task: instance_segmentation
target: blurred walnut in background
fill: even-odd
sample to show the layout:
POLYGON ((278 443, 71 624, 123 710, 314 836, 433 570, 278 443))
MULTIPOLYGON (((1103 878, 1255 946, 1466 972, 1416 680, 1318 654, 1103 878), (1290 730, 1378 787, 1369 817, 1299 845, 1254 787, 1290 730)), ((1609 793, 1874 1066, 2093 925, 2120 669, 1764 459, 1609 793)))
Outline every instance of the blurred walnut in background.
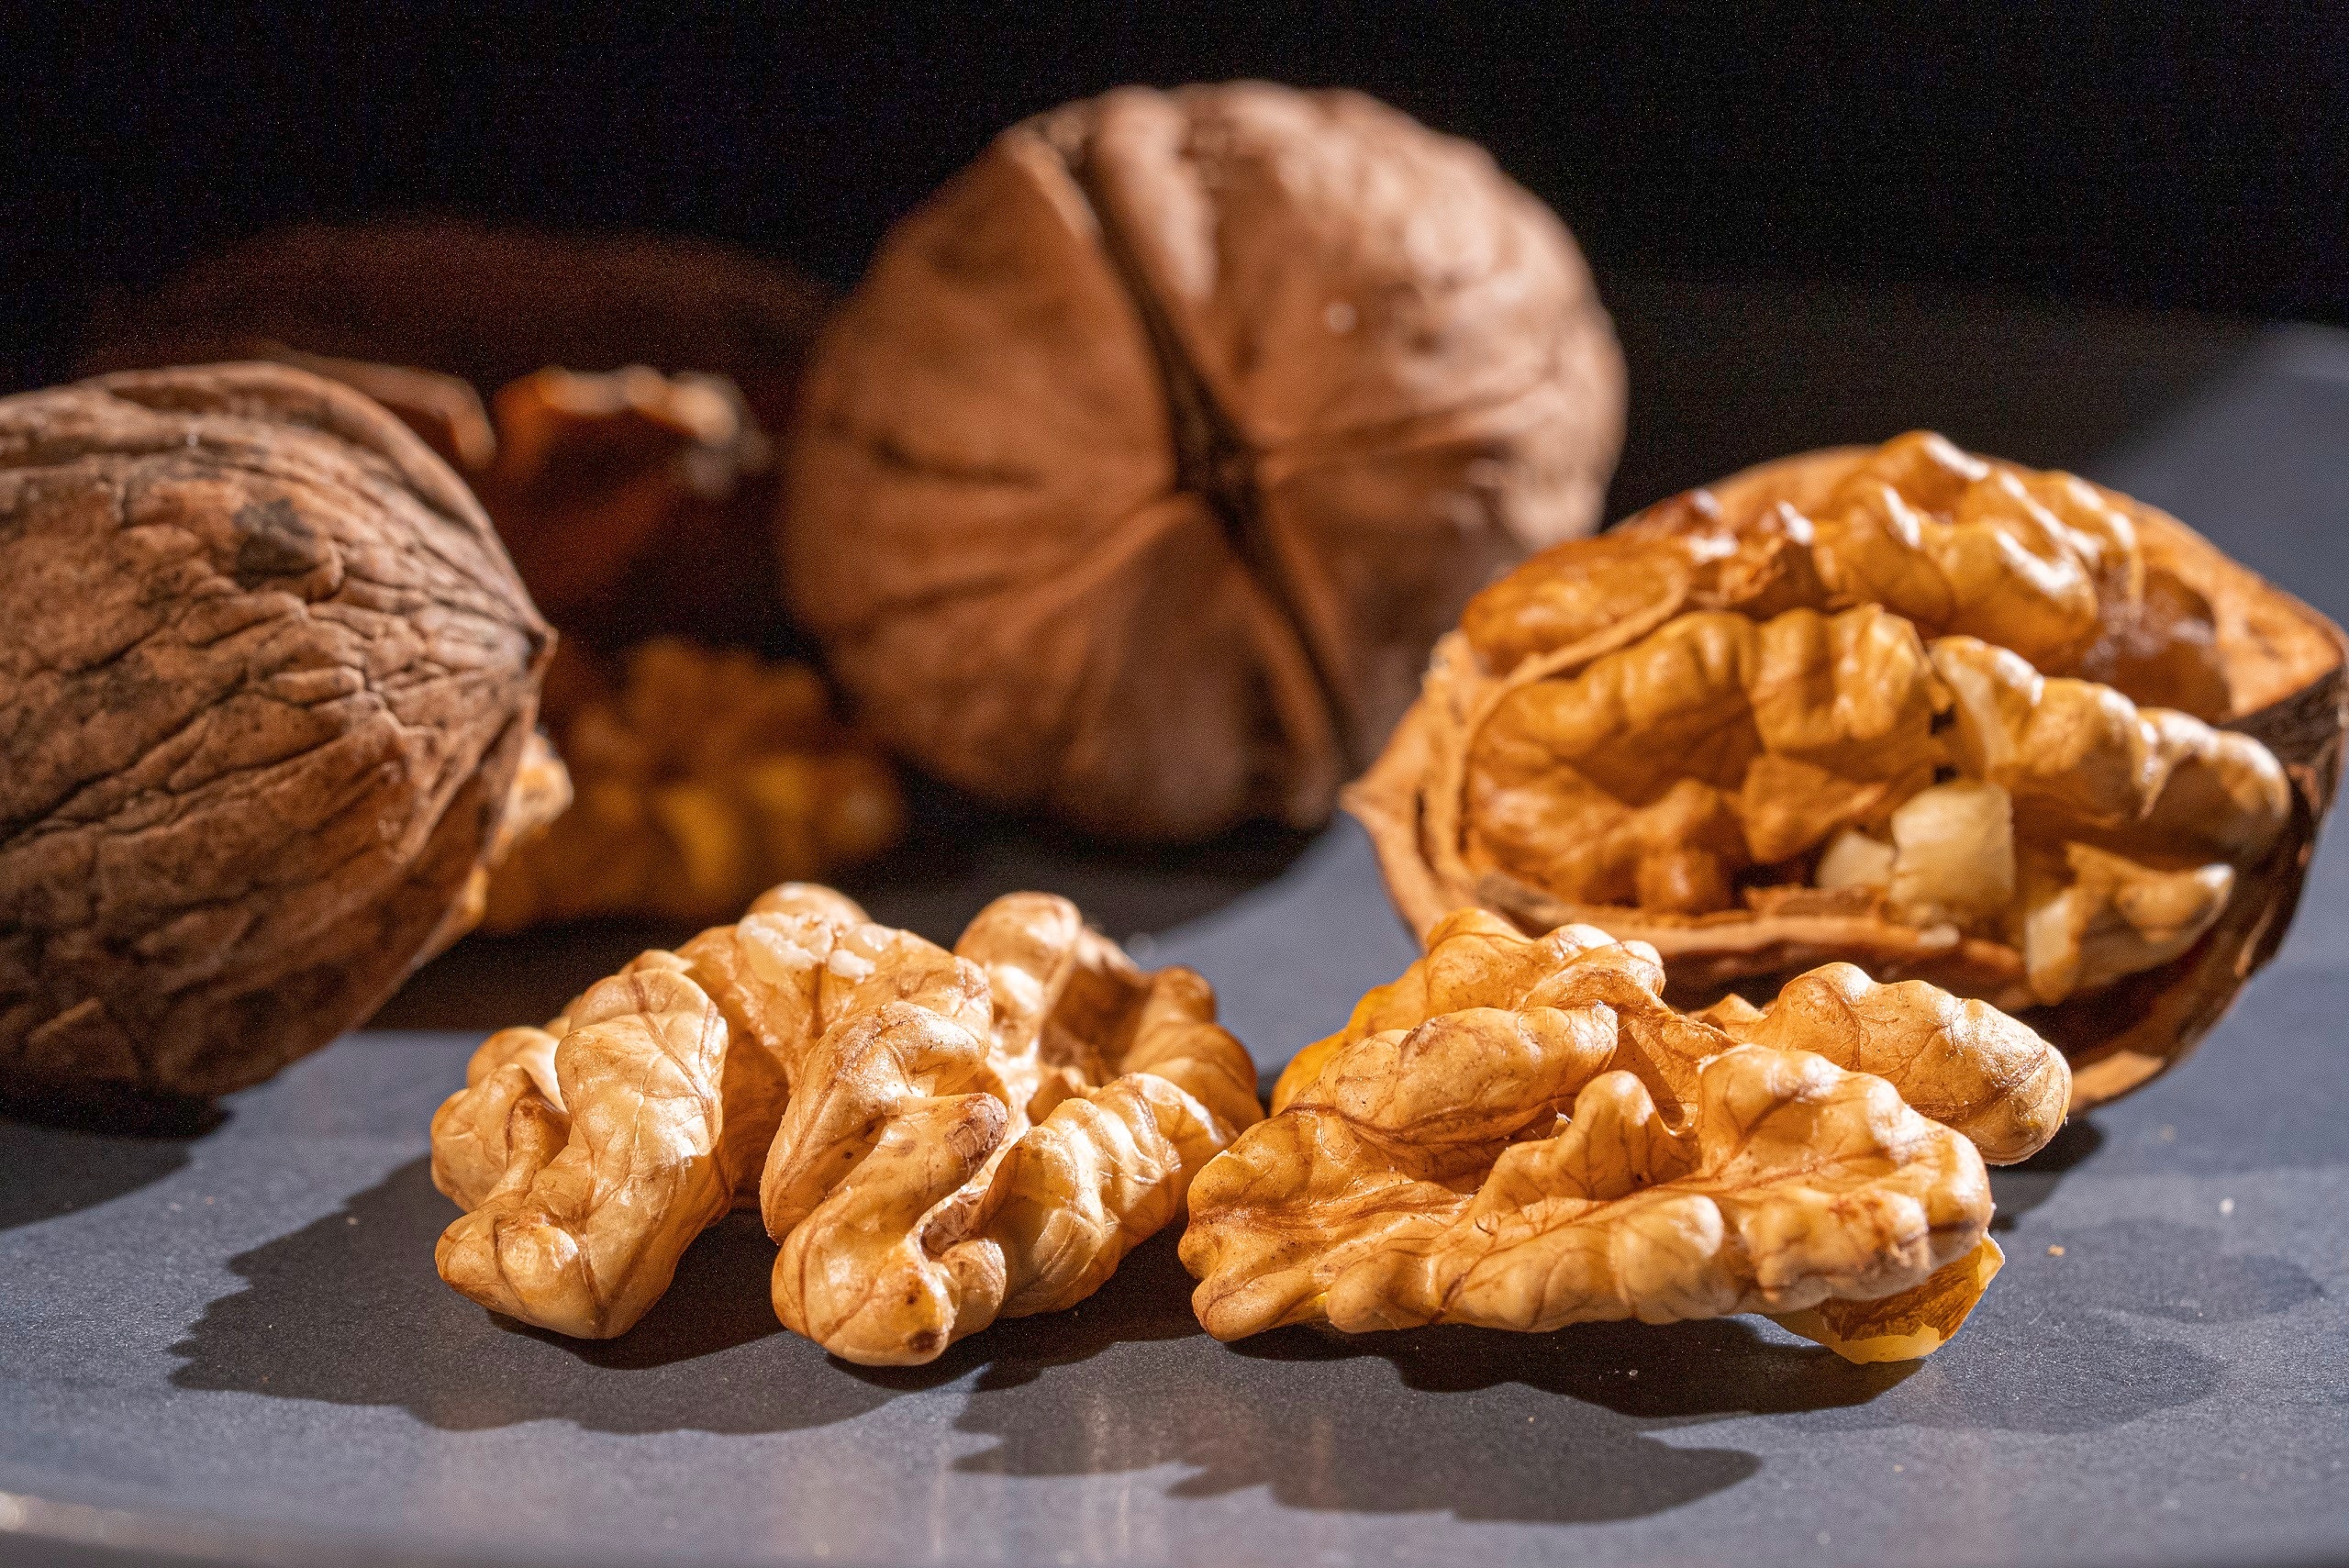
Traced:
POLYGON ((608 651, 661 632, 757 646, 781 625, 771 527, 777 489, 767 434, 787 428, 807 350, 824 308, 821 290, 786 269, 722 244, 664 237, 579 235, 436 218, 351 225, 309 225, 265 233, 202 261, 145 298, 117 302, 91 325, 83 355, 88 371, 250 359, 281 359, 346 382, 394 409, 454 465, 485 503, 536 602, 564 635, 608 651))
POLYGON ((1094 830, 1141 837, 1200 836, 1252 815, 1315 824, 1410 699, 1428 648, 1478 587, 1529 550, 1591 529, 1620 442, 1624 383, 1618 349, 1571 236, 1481 152, 1359 95, 1243 84, 1114 92, 1016 126, 891 236, 817 350, 795 439, 783 531, 791 599, 869 719, 892 745, 952 782, 1005 804, 1042 806, 1094 830))
POLYGON ((766 664, 744 651, 714 651, 674 639, 655 639, 631 651, 621 689, 610 692, 583 657, 560 652, 549 688, 557 745, 572 773, 574 804, 543 835, 525 841, 501 864, 490 881, 484 928, 507 931, 544 920, 622 913, 705 921, 740 908, 759 891, 783 881, 810 881, 870 857, 896 842, 904 828, 904 805, 888 763, 832 717, 820 677, 803 664, 766 664))
POLYGON ((747 605, 738 581, 745 563, 727 560, 742 495, 766 495, 771 445, 731 381, 692 372, 668 376, 639 363, 601 373, 548 366, 504 384, 487 409, 467 383, 435 372, 311 354, 280 346, 262 356, 327 375, 365 393, 404 420, 462 473, 494 520, 540 606, 576 642, 611 651, 646 633, 682 630, 737 640, 771 640, 779 629, 779 606, 747 605))

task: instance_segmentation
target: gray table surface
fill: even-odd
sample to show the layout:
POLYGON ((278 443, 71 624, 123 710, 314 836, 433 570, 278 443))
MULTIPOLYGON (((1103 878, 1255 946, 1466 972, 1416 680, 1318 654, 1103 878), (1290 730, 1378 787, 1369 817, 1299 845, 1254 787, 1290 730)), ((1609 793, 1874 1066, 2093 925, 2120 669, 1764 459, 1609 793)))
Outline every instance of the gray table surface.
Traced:
MULTIPOLYGON (((776 1328, 764 1298, 769 1250, 751 1218, 730 1218, 693 1248, 668 1298, 622 1340, 584 1346, 502 1323, 444 1289, 431 1271, 432 1239, 453 1213, 426 1176, 426 1123, 478 1032, 363 1031, 228 1104, 220 1124, 188 1138, 123 1138, 0 1120, 0 1561, 1022 1562, 1411 1563, 1441 1561, 1850 1564, 2349 1562, 2349 1084, 2339 1039, 2349 1003, 2349 854, 2329 840, 2287 949, 2193 1059, 2155 1085, 2068 1129, 2044 1156, 1995 1179, 2009 1267, 1958 1340, 1925 1363, 1858 1369, 1750 1318, 1674 1327, 1589 1326, 1542 1337, 1443 1329, 1343 1340, 1297 1329, 1220 1347, 1197 1329, 1168 1236, 1142 1248, 1099 1295, 1070 1313, 1000 1324, 918 1371, 852 1369, 776 1328)), ((2221 380, 2089 470, 2181 515, 2337 617, 2349 617, 2349 337, 2297 328, 2270 334, 2221 380)), ((1357 830, 1340 825, 1264 886, 1145 940, 1147 960, 1195 963, 1218 984, 1229 1020, 1270 1070, 1410 959, 1357 830)))

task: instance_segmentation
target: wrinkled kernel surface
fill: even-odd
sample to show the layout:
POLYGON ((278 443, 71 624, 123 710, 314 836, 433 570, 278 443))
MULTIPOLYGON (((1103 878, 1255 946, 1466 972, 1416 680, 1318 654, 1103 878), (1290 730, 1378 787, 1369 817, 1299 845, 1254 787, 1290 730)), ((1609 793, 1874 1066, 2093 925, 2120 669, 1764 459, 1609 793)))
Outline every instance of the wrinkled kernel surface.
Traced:
POLYGON ((2133 521, 2090 485, 2063 472, 2036 472, 1974 458, 1932 432, 1915 431, 1885 443, 1801 508, 1783 498, 1741 528, 1730 526, 1709 491, 1695 491, 1655 508, 1639 532, 1554 548, 1479 594, 1463 616, 1463 629, 1484 660, 1499 671, 1628 627, 1642 632, 1683 609, 1723 609, 1764 620, 1798 606, 1829 611, 1873 603, 1916 625, 1923 636, 1966 635, 2017 651, 2045 674, 2074 674, 2120 687, 2137 701, 2218 719, 2230 712, 2225 673, 2212 648, 2212 607, 2174 575, 2147 564, 2133 521))
POLYGON ((630 654, 622 687, 587 701, 562 724, 558 742, 573 777, 574 803, 543 835, 522 844, 491 880, 485 925, 494 931, 600 914, 652 914, 705 920, 740 907, 763 886, 827 875, 884 851, 904 832, 904 804, 893 773, 877 750, 833 718, 821 678, 804 664, 770 664, 743 651, 715 651, 664 637, 639 645, 630 654))
POLYGON ((1503 695, 1471 740, 1465 765, 1464 852, 1470 868, 1500 873, 1494 885, 1528 887, 1573 910, 1612 906, 1698 916, 1736 908, 1743 886, 1809 885, 1844 894, 1846 909, 1919 928, 1949 928, 2017 950, 2032 995, 2046 1003, 2176 957, 2221 916, 2241 867, 2256 862, 2286 825, 2290 797, 2283 770, 2258 741, 2173 711, 2140 708, 2111 688, 2076 678, 2043 676, 2021 656, 1964 635, 1923 640, 1913 625, 1871 604, 1830 616, 1798 608, 1760 622, 1725 611, 1690 611, 1573 673, 1519 684, 1503 695))
POLYGON ((585 994, 544 1029, 508 1029, 490 1038, 433 1122, 434 1180, 468 1212, 441 1237, 437 1258, 444 1280, 490 1307, 568 1334, 602 1338, 626 1331, 664 1289, 686 1244, 728 1207, 758 1206, 779 1245, 772 1294, 782 1322, 848 1359, 878 1365, 925 1362, 998 1317, 1064 1308, 1099 1287, 1129 1249, 1176 1216, 1196 1171, 1260 1114, 1247 1053, 1215 1022, 1213 992, 1187 969, 1142 973, 1062 898, 1014 894, 987 907, 950 953, 910 933, 876 925, 829 889, 789 884, 763 895, 737 924, 707 930, 675 952, 650 951, 585 994))
POLYGON ((2055 1002, 2178 957, 2222 916, 2241 871, 2257 862, 2285 828, 2290 799, 2283 770, 2255 740, 2214 729, 2189 711, 2227 712, 2207 605, 2146 562, 2130 517, 2077 479, 1985 462, 1922 431, 1886 443, 1799 506, 1783 498, 1744 527, 1730 528, 1706 491, 1669 503, 1635 533, 1555 550, 1484 592, 1463 617, 1466 651, 1505 677, 1491 703, 1467 717, 1458 818, 1460 868, 1482 897, 1537 926, 1616 908, 1699 918, 1741 910, 1877 921, 1978 942, 1969 977, 2011 1001, 2055 1002))
POLYGON ((1767 1011, 1739 1003, 1694 1018, 1665 1006, 1654 950, 1576 926, 1530 940, 1491 914, 1464 910, 1438 924, 1425 956, 1395 983, 1366 995, 1345 1029, 1303 1052, 1276 1088, 1273 1115, 1209 1162, 1193 1185, 1182 1258, 1200 1282, 1194 1305, 1208 1331, 1229 1340, 1286 1324, 1323 1320, 1349 1332, 1448 1321, 1535 1331, 1597 1318, 1665 1321, 1752 1311, 1802 1315, 1792 1326, 1859 1360, 1927 1353, 1953 1333, 1994 1270, 1983 1265, 1991 1206, 1984 1162, 2027 1158, 2060 1127, 2071 1084, 2062 1054, 2012 1018, 1918 982, 1881 986, 1848 964, 1799 977, 1767 1011))

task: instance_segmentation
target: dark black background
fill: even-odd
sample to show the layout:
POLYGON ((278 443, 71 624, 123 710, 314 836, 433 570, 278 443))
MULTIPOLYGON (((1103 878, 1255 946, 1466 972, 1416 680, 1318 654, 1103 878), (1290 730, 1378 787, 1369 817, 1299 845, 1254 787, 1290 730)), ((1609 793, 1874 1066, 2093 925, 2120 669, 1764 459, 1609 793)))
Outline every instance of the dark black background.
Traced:
MULTIPOLYGON (((150 284, 197 253, 278 222, 419 209, 576 226, 678 230, 734 239, 848 287, 885 228, 1016 117, 1128 80, 1163 83, 1244 75, 1362 87, 1491 149, 1503 167, 1557 207, 1580 236, 1622 325, 1634 372, 1634 417, 1670 420, 1688 399, 1658 388, 1763 378, 1769 405, 1866 372, 1821 353, 1926 354, 1961 315, 1986 341, 2048 327, 2047 302, 2349 321, 2349 7, 2132 5, 1976 7, 1574 6, 811 7, 169 6, 96 4, 20 13, 7 27, 1 180, 6 311, 0 382, 33 385, 70 372, 72 336, 97 296, 150 284), (1770 338, 1781 314, 1807 322, 1801 353, 1770 338), (1884 311, 1913 317, 1882 348, 1884 311)), ((1833 397, 1769 441, 1886 434, 1833 397)), ((1636 437, 1620 497, 1688 476, 1644 458, 1636 437)), ((2039 395, 2056 419, 2086 395, 2062 384, 2039 395)), ((1965 424, 1924 397, 1913 423, 1965 424)), ((2169 332, 2192 361, 2196 328, 2169 332)))

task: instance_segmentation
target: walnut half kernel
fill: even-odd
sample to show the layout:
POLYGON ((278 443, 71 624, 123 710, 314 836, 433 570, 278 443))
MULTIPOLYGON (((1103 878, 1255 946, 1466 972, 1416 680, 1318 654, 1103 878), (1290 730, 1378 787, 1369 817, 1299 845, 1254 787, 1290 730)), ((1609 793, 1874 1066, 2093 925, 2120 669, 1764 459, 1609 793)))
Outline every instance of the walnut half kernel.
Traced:
POLYGON ((779 1246, 772 1293, 784 1324, 865 1365, 923 1363, 999 1317, 1062 1309, 1097 1290, 1127 1251, 1178 1215, 1192 1175, 1261 1114, 1248 1054, 1216 1021, 1213 991, 1187 969, 1141 973, 1063 898, 1017 893, 988 906, 950 953, 908 932, 880 926, 829 889, 789 884, 763 895, 737 924, 707 930, 675 952, 650 951, 584 995, 545 1029, 507 1029, 487 1040, 432 1126, 435 1184, 469 1211, 442 1235, 436 1260, 447 1283, 489 1307, 565 1334, 598 1338, 625 1333, 665 1290, 686 1244, 729 1207, 758 1207, 779 1246))
POLYGON ((1498 902, 1541 924, 1614 904, 1695 917, 1748 906, 1790 910, 1802 883, 1845 897, 1813 905, 1913 929, 1981 940, 1963 982, 2007 1007, 2050 1002, 2174 959, 2218 920, 2239 867, 2258 862, 2285 827, 2292 802, 2284 770, 2260 742, 2173 711, 2138 707, 2111 688, 2074 678, 2043 678, 2019 656, 1964 636, 1921 640, 1910 624, 1869 605, 1830 617, 1800 607, 1759 623, 1725 612, 1688 613, 1575 674, 1515 686, 1497 700, 1466 752, 1464 866, 1498 902), (2079 946, 2092 929, 2099 943, 2092 962, 2079 946))
POLYGON ((1847 963, 1797 978, 1766 1011, 1738 1001, 1693 1017, 1666 1006, 1655 950, 1574 926, 1531 940, 1493 915, 1466 909, 1437 924, 1424 959, 1364 999, 1344 1030, 1302 1052, 1275 1087, 1272 1118, 1245 1132, 1193 1183, 1182 1258, 1199 1281, 1194 1303, 1203 1326, 1226 1340, 1300 1321, 1360 1331, 1448 1321, 1537 1332, 1586 1320, 1671 1321, 1762 1311, 1854 1361, 1913 1359, 1954 1335, 1998 1265, 1986 1164, 2028 1158, 2060 1128, 2071 1084, 2063 1055, 2014 1019, 1920 982, 1881 986, 1847 963))

